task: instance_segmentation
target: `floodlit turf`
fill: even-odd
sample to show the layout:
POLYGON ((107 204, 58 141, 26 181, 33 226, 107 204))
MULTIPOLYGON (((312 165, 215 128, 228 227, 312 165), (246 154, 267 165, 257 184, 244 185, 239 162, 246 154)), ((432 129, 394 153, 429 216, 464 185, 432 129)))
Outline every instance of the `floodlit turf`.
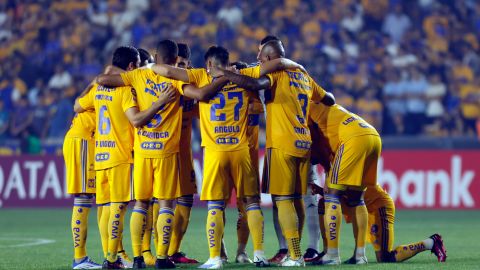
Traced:
MULTIPOLYGON (((0 209, 0 269, 71 269, 71 263, 73 254, 70 227, 70 209, 48 209, 22 210, 0 209), (34 242, 39 245, 30 246, 34 242), (47 243, 52 240, 56 242, 47 243)), ((397 218, 395 230, 395 244, 404 244, 423 239, 436 232, 442 234, 448 251, 447 263, 439 264, 433 254, 426 252, 419 254, 409 261, 397 264, 375 264, 374 254, 370 245, 367 249, 370 265, 356 267, 365 269, 480 269, 480 238, 479 234, 480 224, 480 212, 476 211, 402 211, 397 213, 397 218)), ((193 210, 190 226, 182 246, 182 250, 192 257, 202 261, 206 259, 208 253, 204 225, 207 210, 201 208, 193 210)), ((92 211, 90 218, 91 227, 89 232, 87 249, 90 256, 97 262, 102 263, 101 246, 96 221, 96 212, 92 211)), ((236 248, 236 214, 235 210, 229 210, 227 216, 228 221, 225 234, 227 248, 230 256, 230 261, 234 260, 236 248)), ((269 257, 274 254, 278 246, 273 228, 270 210, 265 210, 265 243, 266 253, 269 257)), ((353 240, 350 225, 343 223, 341 241, 342 260, 348 259, 353 249, 353 240)), ((127 219, 124 242, 127 252, 131 255, 128 221, 129 213, 127 219)), ((233 263, 226 265, 226 269, 246 269, 252 267, 233 263)), ((342 266, 334 269, 352 269, 356 266, 342 266)), ((195 268, 195 266, 183 266, 179 268, 195 268)), ((303 243, 304 250, 307 241, 305 237, 303 243)), ((252 254, 250 243, 248 253, 252 254)))

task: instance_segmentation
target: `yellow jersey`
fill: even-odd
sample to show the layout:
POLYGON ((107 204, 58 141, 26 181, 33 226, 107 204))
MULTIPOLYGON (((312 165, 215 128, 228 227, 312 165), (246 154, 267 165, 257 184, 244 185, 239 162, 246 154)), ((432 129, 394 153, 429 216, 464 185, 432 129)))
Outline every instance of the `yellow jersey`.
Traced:
MULTIPOLYGON (((229 83, 211 99, 207 102, 199 102, 200 125, 201 127, 202 147, 207 147, 219 151, 236 151, 244 148, 248 148, 248 141, 246 136, 249 99, 250 95, 245 89, 239 87, 235 84, 229 83)), ((204 87, 212 82, 212 78, 203 67, 196 69, 187 69, 189 82, 194 84, 198 87, 204 87)), ((239 73, 249 76, 253 75, 251 71, 243 69, 239 73)))
POLYGON ((298 70, 293 71, 287 70, 268 74, 271 84, 271 89, 265 92, 265 100, 267 113, 266 120, 266 139, 267 137, 266 147, 280 149, 290 155, 298 157, 306 157, 309 153, 311 145, 311 138, 308 126, 308 118, 310 106, 310 99, 318 102, 322 100, 326 93, 310 76, 298 70))
POLYGON ((154 102, 158 100, 159 94, 166 89, 168 83, 172 84, 180 94, 177 95, 175 100, 164 106, 153 118, 147 125, 136 129, 134 146, 135 154, 147 158, 159 158, 170 154, 179 152, 179 146, 182 122, 182 111, 180 101, 180 97, 183 92, 182 87, 184 83, 180 81, 170 79, 156 74, 150 69, 138 69, 127 72, 121 74, 124 84, 136 88, 138 106, 141 111, 148 109, 154 102))
MULTIPOLYGON (((70 128, 66 134, 64 138, 76 138, 91 139, 94 137, 96 125, 95 124, 95 111, 90 110, 81 113, 77 113, 74 117, 71 124, 70 128)), ((93 91, 92 89, 89 93, 93 91)))
POLYGON ((328 140, 332 152, 336 152, 341 143, 352 137, 364 135, 373 135, 380 136, 376 130, 376 129, 356 114, 350 112, 338 104, 331 106, 326 106, 320 103, 311 102, 311 111, 310 116, 311 120, 317 124, 320 130, 328 140))
POLYGON ((133 157, 132 153, 133 147, 133 129, 125 113, 129 109, 138 105, 130 87, 125 87, 109 88, 95 84, 90 92, 79 100, 80 106, 86 110, 90 110, 94 109, 96 113, 96 123, 97 129, 95 133, 95 170, 100 170, 114 167, 120 164, 129 163, 133 163, 133 157))

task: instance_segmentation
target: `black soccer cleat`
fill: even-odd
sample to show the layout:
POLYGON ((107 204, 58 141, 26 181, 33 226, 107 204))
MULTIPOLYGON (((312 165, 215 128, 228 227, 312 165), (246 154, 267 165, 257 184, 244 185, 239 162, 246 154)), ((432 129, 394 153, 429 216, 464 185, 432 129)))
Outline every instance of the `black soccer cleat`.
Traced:
POLYGON ((137 256, 139 257, 134 257, 133 263, 133 267, 131 268, 136 269, 144 269, 146 268, 146 264, 144 260, 144 257, 142 256, 137 256))
POLYGON ((155 263, 155 268, 158 269, 169 269, 176 268, 176 266, 174 262, 170 259, 169 258, 163 259, 158 259, 158 257, 155 263))
POLYGON ((102 265, 102 269, 123 269, 125 268, 123 264, 120 259, 118 259, 114 262, 111 262, 106 259, 105 259, 102 265))

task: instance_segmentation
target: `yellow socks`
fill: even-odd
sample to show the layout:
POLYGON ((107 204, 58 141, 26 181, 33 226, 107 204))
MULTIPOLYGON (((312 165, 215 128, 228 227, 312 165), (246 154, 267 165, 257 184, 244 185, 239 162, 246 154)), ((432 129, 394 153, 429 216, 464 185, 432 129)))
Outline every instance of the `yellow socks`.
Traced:
POLYGON ((363 200, 359 204, 353 208, 353 227, 355 232, 356 248, 355 254, 356 258, 365 256, 365 250, 367 233, 368 223, 368 213, 367 209, 363 200))
POLYGON ((325 197, 325 207, 324 224, 326 232, 327 242, 327 255, 334 256, 338 256, 338 250, 340 234, 340 230, 342 215, 341 204, 338 196, 334 195, 326 194, 325 197))
POLYGON ((325 203, 323 198, 319 200, 318 207, 318 213, 319 219, 320 231, 322 239, 323 245, 323 249, 322 249, 325 253, 327 250, 327 246, 328 246, 326 233, 325 228, 324 218, 325 210, 325 203))
POLYGON ((168 255, 168 250, 170 243, 172 232, 174 220, 174 209, 167 207, 160 207, 157 223, 158 241, 157 248, 156 253, 157 251, 157 258, 162 259, 166 259, 168 255))
POLYGON ((135 257, 141 256, 142 252, 142 243, 143 235, 145 231, 146 222, 147 218, 147 212, 148 210, 139 206, 135 205, 131 215, 130 224, 130 229, 132 245, 133 255, 135 257))
POLYGON ((206 228, 207 237, 209 250, 210 258, 214 258, 220 256, 221 250, 221 245, 224 229, 224 219, 223 217, 225 205, 225 201, 208 201, 208 212, 206 228))
POLYGON ((406 245, 402 245, 395 248, 393 252, 395 259, 396 262, 401 262, 406 260, 416 255, 417 254, 426 250, 431 250, 433 246, 433 240, 429 238, 423 241, 418 242, 406 245))
POLYGON ((252 203, 247 205, 246 209, 248 221, 248 226, 252 235, 252 239, 254 252, 260 251, 263 252, 264 248, 264 218, 259 203, 252 203))
POLYGON ((305 213, 304 202, 302 196, 298 197, 300 198, 295 198, 293 201, 296 213, 297 213, 298 229, 300 239, 301 239, 303 231, 303 228, 305 220, 305 213))
POLYGON ((290 256, 293 260, 296 260, 302 255, 300 247, 300 239, 298 227, 297 217, 293 201, 292 199, 287 199, 285 200, 276 201, 278 212, 279 221, 282 231, 287 243, 290 256))
POLYGON ((152 230, 154 245, 156 251, 158 248, 158 240, 157 223, 158 219, 159 207, 158 201, 157 199, 153 199, 152 214, 152 230))
POLYGON ((142 253, 145 252, 151 251, 151 239, 152 235, 153 217, 153 201, 151 201, 148 208, 146 217, 145 228, 142 240, 142 253))
POLYGON ((108 245, 107 260, 114 263, 117 259, 117 254, 120 241, 121 242, 124 223, 124 217, 126 210, 127 203, 110 203, 110 213, 108 229, 108 234, 109 238, 108 241, 108 245))
MULTIPOLYGON (((237 240, 238 244, 237 251, 237 255, 245 252, 246 246, 247 245, 250 232, 249 229, 249 225, 246 212, 244 203, 241 199, 237 199, 238 218, 237 221, 237 240)), ((263 215, 262 218, 263 220, 263 215)))
POLYGON ((108 249, 108 243, 109 235, 108 230, 109 226, 110 210, 110 204, 103 204, 103 205, 99 207, 99 215, 100 213, 99 221, 98 226, 99 224, 99 232, 101 237, 101 241, 103 253, 105 259, 107 257, 108 249))
POLYGON ((87 256, 86 251, 86 244, 88 224, 88 216, 90 209, 92 206, 92 196, 75 196, 74 200, 74 204, 72 212, 71 226, 73 238, 74 246, 74 259, 81 259, 87 256))
POLYGON ((175 211, 175 220, 169 248, 168 251, 168 255, 171 256, 176 253, 180 251, 180 248, 183 237, 185 234, 190 220, 190 216, 191 210, 193 203, 193 195, 189 195, 178 198, 177 201, 175 211))

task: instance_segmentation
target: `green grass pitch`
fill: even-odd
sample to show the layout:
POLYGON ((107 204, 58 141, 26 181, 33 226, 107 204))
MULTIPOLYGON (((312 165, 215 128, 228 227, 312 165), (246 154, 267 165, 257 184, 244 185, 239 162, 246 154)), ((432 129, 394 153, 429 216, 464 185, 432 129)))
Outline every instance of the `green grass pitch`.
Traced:
MULTIPOLYGON (((70 209, 1 209, 0 214, 0 269, 71 269, 71 263, 73 255, 70 227, 70 209), (29 246, 34 240, 39 238, 55 241, 51 243, 29 246)), ((447 263, 442 264, 438 263, 435 256, 429 252, 421 253, 407 262, 395 264, 376 264, 372 247, 368 246, 367 253, 370 264, 365 266, 352 266, 344 265, 334 269, 350 269, 354 268, 371 269, 480 269, 480 211, 399 211, 396 216, 395 231, 395 244, 405 244, 423 239, 436 232, 442 234, 448 253, 447 263)), ((190 256, 202 261, 207 260, 208 252, 205 231, 206 208, 193 209, 190 225, 181 248, 190 256)), ((90 256, 97 262, 102 263, 101 246, 96 221, 96 213, 94 209, 90 214, 90 226, 87 245, 87 250, 90 256)), ((236 211, 230 208, 227 212, 227 221, 225 234, 227 249, 230 256, 230 261, 234 260, 236 248, 236 211)), ((265 217, 265 247, 267 256, 273 255, 278 247, 273 227, 270 208, 264 211, 265 217)), ((343 261, 349 257, 353 249, 353 238, 350 224, 342 224, 341 251, 343 261)), ((131 256, 128 222, 130 212, 128 212, 126 222, 127 226, 124 235, 124 243, 128 253, 131 256)), ((230 269, 245 269, 254 267, 230 263, 224 267, 230 269)), ((181 265, 180 268, 194 268, 197 266, 187 266, 181 265)), ((307 242, 305 237, 302 243, 305 250, 307 242)), ((252 254, 250 242, 247 250, 252 254)))

